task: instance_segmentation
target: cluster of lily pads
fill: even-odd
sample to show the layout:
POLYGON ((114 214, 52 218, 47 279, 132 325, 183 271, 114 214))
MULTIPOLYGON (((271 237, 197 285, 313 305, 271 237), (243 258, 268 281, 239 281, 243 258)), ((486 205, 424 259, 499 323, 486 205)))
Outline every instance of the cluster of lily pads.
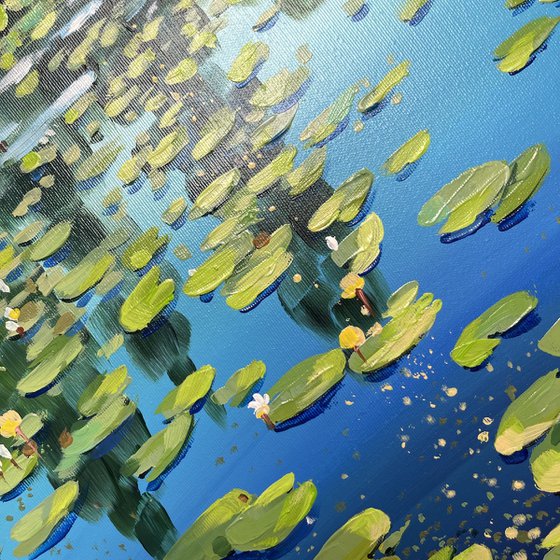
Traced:
POLYGON ((439 231, 441 243, 451 243, 471 235, 490 222, 497 224, 499 231, 506 231, 528 217, 532 204, 532 199, 544 183, 550 171, 551 159, 545 144, 537 144, 527 149, 509 164, 503 161, 493 161, 468 169, 441 189, 423 205, 418 215, 418 224, 426 228, 445 221, 439 231))

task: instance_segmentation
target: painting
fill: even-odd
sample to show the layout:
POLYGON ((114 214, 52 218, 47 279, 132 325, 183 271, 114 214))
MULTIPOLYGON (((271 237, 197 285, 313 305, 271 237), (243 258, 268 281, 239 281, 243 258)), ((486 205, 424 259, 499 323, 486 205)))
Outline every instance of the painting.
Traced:
POLYGON ((0 0, 0 559, 115 560, 560 560, 560 303, 557 269, 560 255, 560 143, 559 0, 0 0))

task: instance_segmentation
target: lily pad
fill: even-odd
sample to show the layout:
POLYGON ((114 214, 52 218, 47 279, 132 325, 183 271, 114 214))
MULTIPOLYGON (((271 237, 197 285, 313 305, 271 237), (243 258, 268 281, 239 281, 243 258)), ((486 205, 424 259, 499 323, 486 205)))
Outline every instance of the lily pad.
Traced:
POLYGON ((11 538, 19 543, 14 552, 15 557, 24 557, 39 551, 46 551, 60 540, 65 533, 63 533, 59 539, 53 540, 49 547, 44 545, 50 542, 55 533, 64 531, 60 525, 70 513, 79 495, 79 487, 78 482, 68 481, 57 489, 36 507, 28 513, 13 526, 10 532, 11 538))
POLYGON ((295 477, 291 472, 269 487, 247 508, 238 515, 226 529, 225 535, 232 548, 240 552, 266 550, 274 547, 286 539, 295 528, 308 514, 315 501, 317 493, 315 485, 309 480, 294 489, 295 477))
POLYGON ((137 332, 147 327, 152 321, 174 298, 175 284, 173 280, 169 278, 160 283, 160 270, 158 266, 153 266, 140 281, 124 302, 121 307, 119 315, 119 321, 124 330, 130 333, 137 332))
POLYGON ((266 166, 247 181, 247 188, 249 192, 259 195, 266 191, 281 177, 291 171, 295 157, 297 154, 297 149, 293 146, 288 146, 266 166))
POLYGON ((122 146, 115 142, 112 142, 101 147, 82 162, 77 169, 75 173, 75 177, 77 181, 84 181, 96 177, 106 171, 115 161, 123 148, 122 146))
POLYGON ((377 548, 389 531, 391 525, 389 517, 382 511, 374 508, 368 508, 350 519, 331 536, 313 560, 366 560, 377 548))
POLYGON ((417 345, 434 324, 436 317, 442 306, 441 300, 433 298, 433 294, 425 293, 416 301, 397 311, 396 315, 384 326, 380 334, 368 337, 365 342, 360 348, 360 352, 366 358, 365 362, 355 351, 351 356, 349 362, 350 369, 357 373, 371 373, 383 369, 396 361, 417 345))
POLYGON ((179 221, 186 211, 187 205, 186 201, 184 197, 179 197, 170 203, 168 207, 162 215, 163 222, 171 226, 179 221))
POLYGON ((560 374, 558 368, 541 377, 511 403, 503 415, 498 428, 494 445, 496 450, 503 455, 508 456, 520 451, 536 440, 558 421, 560 414, 560 374))
POLYGON ((362 209, 370 193, 374 180, 374 175, 369 169, 364 168, 346 179, 334 192, 332 196, 319 207, 310 219, 308 225, 308 229, 313 232, 317 232, 322 231, 337 221, 344 222, 350 222, 356 218, 362 209))
POLYGON ((464 329, 451 353, 451 357, 459 366, 473 368, 482 364, 492 353, 495 348, 500 344, 500 340, 497 336, 506 332, 516 325, 526 316, 535 309, 538 303, 538 299, 525 291, 519 291, 505 297, 492 306, 464 329))
POLYGON ((384 235, 384 229, 382 221, 377 214, 372 213, 361 224, 339 243, 337 250, 331 252, 331 257, 337 266, 343 268, 348 262, 350 272, 361 274, 368 272, 381 254, 381 245, 384 235))
POLYGON ((195 60, 191 58, 185 58, 174 68, 169 71, 165 79, 165 83, 169 85, 174 85, 182 83, 194 77, 198 71, 198 66, 195 60))
POLYGON ((121 259, 124 266, 130 270, 135 271, 141 270, 148 265, 158 251, 162 250, 169 243, 170 239, 168 235, 159 236, 159 229, 156 227, 151 227, 132 242, 124 251, 121 259))
POLYGON ((498 46, 494 52, 494 56, 495 60, 499 61, 498 66, 499 70, 506 73, 514 74, 522 70, 533 61, 537 51, 544 45, 560 21, 560 17, 554 17, 544 16, 533 20, 514 33, 506 40, 498 46))
POLYGON ((310 407, 343 379, 346 365, 346 359, 342 350, 336 349, 323 354, 312 356, 299 363, 286 372, 267 392, 271 398, 269 416, 274 423, 279 424, 295 417, 310 407))
POLYGON ((419 283, 415 280, 413 280, 404 284, 390 296, 387 302, 387 309, 383 316, 384 317, 395 317, 403 311, 407 307, 413 303, 417 296, 419 289, 419 283))
POLYGON ((200 401, 205 398, 212 386, 216 372, 215 368, 209 365, 205 365, 200 368, 186 377, 184 381, 166 395, 156 409, 156 413, 162 414, 166 419, 170 419, 182 413, 190 411, 200 401))
MULTIPOLYGON (((34 454, 28 457, 22 454, 14 453, 13 458, 17 463, 18 467, 6 460, 1 460, 1 467, 4 475, 0 479, 0 501, 5 501, 18 494, 18 487, 31 475, 38 463, 38 456, 34 454)), ((22 493, 25 489, 21 486, 22 493)))
POLYGON ((313 151, 304 161, 299 167, 291 172, 285 177, 290 187, 289 194, 294 197, 302 194, 307 190, 321 178, 326 165, 327 151, 326 146, 313 151))
POLYGON ((538 348, 542 351, 556 357, 560 357, 560 318, 554 324, 545 334, 538 342, 538 348))
POLYGON ((401 63, 390 70, 377 85, 358 102, 358 110, 363 113, 369 112, 377 108, 396 87, 408 76, 411 63, 408 59, 401 63))
POLYGON ((240 169, 234 168, 229 171, 219 176, 206 187, 197 197, 189 214, 189 218, 193 220, 197 219, 211 212, 222 204, 236 187, 239 183, 240 177, 240 169))
POLYGON ((266 367, 263 361, 255 360, 246 366, 236 371, 228 380, 225 385, 214 392, 212 396, 212 401, 219 405, 224 405, 228 403, 232 407, 237 407, 241 405, 252 391, 256 384, 260 382, 264 378, 266 371, 266 367))
POLYGON ((99 413, 114 401, 121 396, 126 388, 133 379, 128 375, 127 367, 123 365, 117 368, 112 372, 105 375, 97 375, 84 391, 78 400, 77 407, 81 415, 85 417, 90 417, 99 413))
POLYGON ((502 194, 499 204, 492 217, 492 222, 500 222, 516 212, 530 199, 536 194, 544 182, 550 171, 551 159, 549 152, 544 144, 538 144, 527 149, 510 164, 511 176, 502 194))
POLYGON ((255 42, 249 42, 243 46, 240 52, 234 61, 227 75, 228 79, 236 83, 241 84, 248 80, 263 62, 267 60, 269 55, 269 47, 263 42, 257 41, 255 42))
POLYGON ((282 112, 271 116, 262 122, 251 134, 251 139, 253 150, 259 150, 268 144, 272 142, 284 134, 291 126, 296 113, 298 109, 298 105, 296 104, 284 112, 282 112))
POLYGON ((541 545, 544 548, 552 548, 560 545, 560 525, 558 525, 550 531, 543 539, 541 545))
POLYGON ((169 134, 160 141, 158 145, 150 154, 147 159, 147 163, 151 166, 152 169, 158 169, 170 163, 183 149, 187 145, 189 138, 186 128, 182 127, 178 127, 177 129, 169 134))
POLYGON ((490 549, 484 545, 474 544, 467 549, 461 553, 454 557, 454 560, 493 560, 493 556, 490 549))
POLYGON ((37 262, 42 261, 50 257, 58 251, 66 242, 70 236, 72 228, 71 223, 65 221, 57 224, 48 230, 43 237, 34 243, 30 248, 29 256, 30 260, 37 262))
POLYGON ((418 222, 420 226, 428 227, 447 219, 446 223, 440 230, 440 234, 458 231, 472 225, 480 214, 489 208, 500 199, 501 194, 510 177, 510 169, 506 162, 492 161, 485 164, 469 169, 441 189, 429 200, 425 203, 418 215, 418 222))
POLYGON ((211 116, 208 122, 202 129, 200 133, 200 139, 194 147, 192 151, 192 157, 198 161, 213 151, 228 134, 232 130, 235 123, 236 114, 227 107, 219 110, 211 116))
POLYGON ((304 66, 300 66, 293 73, 285 68, 261 84, 257 89, 251 98, 250 103, 254 106, 263 109, 285 105, 290 105, 290 101, 297 102, 298 97, 298 93, 309 79, 310 75, 309 69, 304 66))
MULTIPOLYGON (((530 463, 536 487, 540 490, 544 492, 556 493, 560 492, 560 424, 556 424, 549 432, 544 440, 535 447, 531 454, 530 463)), ((553 546, 560 545, 560 541, 553 546)))
POLYGON ((399 16, 402 21, 408 23, 413 22, 417 18, 419 13, 432 1, 430 0, 406 0, 406 1, 401 11, 399 16))
POLYGON ((429 147, 431 139, 428 130, 421 130, 404 144, 390 156, 383 166, 389 174, 399 174, 408 166, 415 163, 425 154, 429 147))

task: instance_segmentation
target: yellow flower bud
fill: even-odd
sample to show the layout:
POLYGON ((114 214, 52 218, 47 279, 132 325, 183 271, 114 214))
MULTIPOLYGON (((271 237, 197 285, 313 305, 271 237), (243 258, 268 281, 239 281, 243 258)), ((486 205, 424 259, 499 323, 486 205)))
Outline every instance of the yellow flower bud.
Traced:
POLYGON ((339 341, 341 348, 349 349, 353 349, 361 346, 365 342, 366 338, 364 332, 360 328, 353 326, 348 326, 340 332, 339 341))

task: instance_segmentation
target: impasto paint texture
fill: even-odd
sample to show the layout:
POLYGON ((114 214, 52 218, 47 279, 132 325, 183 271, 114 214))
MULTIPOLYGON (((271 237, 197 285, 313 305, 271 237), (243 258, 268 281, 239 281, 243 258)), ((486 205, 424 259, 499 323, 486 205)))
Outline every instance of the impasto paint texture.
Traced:
POLYGON ((559 0, 0 0, 0 558, 83 560, 544 560, 560 559, 560 299, 559 295, 560 223, 559 0))

